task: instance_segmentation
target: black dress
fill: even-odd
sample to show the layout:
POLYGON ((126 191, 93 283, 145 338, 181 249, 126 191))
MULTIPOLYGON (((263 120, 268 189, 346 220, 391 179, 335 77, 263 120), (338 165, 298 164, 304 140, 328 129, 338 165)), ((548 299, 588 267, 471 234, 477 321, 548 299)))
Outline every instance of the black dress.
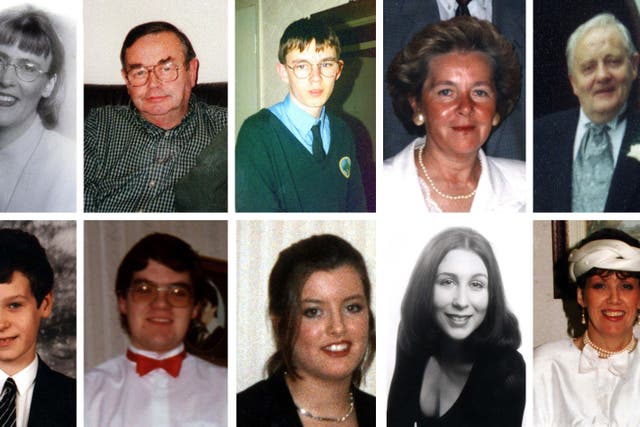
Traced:
POLYGON ((413 427, 415 422, 419 427, 444 426, 521 426, 525 402, 525 363, 520 353, 511 349, 495 349, 491 351, 484 350, 475 361, 467 381, 458 399, 448 411, 440 417, 425 417, 420 408, 419 399, 425 367, 430 356, 417 357, 399 353, 390 390, 387 415, 388 427, 413 427))
MULTIPOLYGON (((283 372, 279 372, 265 380, 260 381, 237 395, 237 427, 302 427, 296 408, 285 381, 283 372)), ((353 387, 352 390, 354 398, 355 412, 352 416, 357 416, 358 427, 375 427, 375 397, 353 387)))

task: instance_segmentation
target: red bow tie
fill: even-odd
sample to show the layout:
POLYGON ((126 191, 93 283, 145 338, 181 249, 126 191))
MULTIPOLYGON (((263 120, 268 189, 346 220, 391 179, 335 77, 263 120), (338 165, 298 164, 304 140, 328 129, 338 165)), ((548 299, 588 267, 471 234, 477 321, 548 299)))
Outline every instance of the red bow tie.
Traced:
POLYGON ((151 358, 135 353, 128 349, 126 355, 129 360, 130 360, 136 363, 136 371, 141 377, 152 371, 159 368, 163 369, 170 375, 174 377, 178 377, 183 359, 186 357, 186 350, 174 356, 165 359, 159 360, 151 358))

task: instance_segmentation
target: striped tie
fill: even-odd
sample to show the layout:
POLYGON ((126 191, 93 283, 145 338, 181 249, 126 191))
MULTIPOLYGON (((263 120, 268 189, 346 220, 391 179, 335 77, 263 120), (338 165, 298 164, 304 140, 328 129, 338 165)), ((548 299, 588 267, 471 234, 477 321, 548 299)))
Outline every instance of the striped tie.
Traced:
POLYGON ((16 427, 16 407, 15 403, 16 397, 16 386, 14 381, 10 376, 5 382, 0 399, 0 427, 16 427))

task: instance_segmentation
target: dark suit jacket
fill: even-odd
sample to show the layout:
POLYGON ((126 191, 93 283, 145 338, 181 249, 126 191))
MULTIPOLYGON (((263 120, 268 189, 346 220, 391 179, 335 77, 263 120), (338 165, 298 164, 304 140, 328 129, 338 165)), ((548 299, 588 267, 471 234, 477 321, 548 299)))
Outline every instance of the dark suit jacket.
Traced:
MULTIPOLYGON (((484 147, 486 155, 524 160, 525 156, 525 19, 525 0, 492 0, 492 22, 509 41, 514 45, 520 61, 522 72, 521 96, 513 111, 492 134, 484 147)), ((385 80, 388 68, 394 56, 406 45, 413 35, 429 24, 441 21, 436 0, 384 0, 384 48, 383 53, 385 80)), ((412 141, 415 137, 408 134, 394 113, 389 93, 385 90, 383 98, 384 106, 384 158, 388 158, 396 154, 412 141)))
MULTIPOLYGON (((237 399, 237 427, 302 427, 296 408, 285 382, 283 373, 278 373, 267 379, 259 382, 238 394, 237 399)), ((375 397, 361 391, 353 386, 354 403, 356 413, 351 416, 357 416, 359 427, 375 427, 375 397)))
POLYGON ((38 359, 38 367, 28 420, 28 427, 69 427, 76 426, 76 380, 50 369, 39 357, 38 359))
MULTIPOLYGON (((534 212, 571 212, 573 151, 575 132, 579 117, 579 109, 573 109, 549 115, 535 121, 534 130, 534 212)), ((640 212, 640 161, 627 155, 632 145, 640 143, 640 114, 634 111, 627 114, 627 126, 613 176, 605 207, 605 212, 640 212)))

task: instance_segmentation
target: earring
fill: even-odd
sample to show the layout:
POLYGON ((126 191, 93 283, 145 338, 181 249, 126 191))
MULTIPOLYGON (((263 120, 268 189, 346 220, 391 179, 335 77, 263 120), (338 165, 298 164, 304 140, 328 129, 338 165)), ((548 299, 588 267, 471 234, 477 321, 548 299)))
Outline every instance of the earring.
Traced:
POLYGON ((586 325, 585 313, 585 309, 586 308, 582 307, 581 314, 581 323, 582 325, 586 325))
POLYGON ((413 123, 417 126, 421 126, 424 125, 425 119, 424 120, 424 115, 420 112, 416 112, 412 117, 412 119, 413 123))
POLYGON ((637 318, 637 324, 640 325, 640 311, 638 311, 637 318))

